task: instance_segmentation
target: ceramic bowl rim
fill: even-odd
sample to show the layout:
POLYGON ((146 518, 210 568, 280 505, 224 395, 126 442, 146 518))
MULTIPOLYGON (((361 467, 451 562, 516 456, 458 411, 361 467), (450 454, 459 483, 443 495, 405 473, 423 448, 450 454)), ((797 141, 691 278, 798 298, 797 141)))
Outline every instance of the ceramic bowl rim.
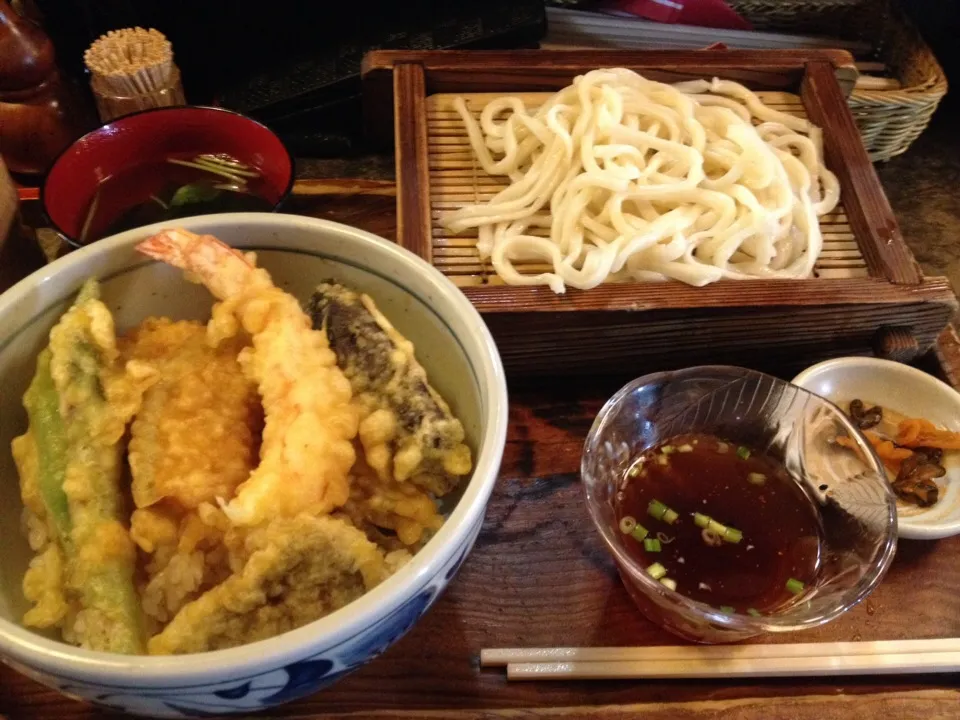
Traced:
MULTIPOLYGON (((932 375, 912 366, 888 359, 854 356, 849 356, 827 360, 808 367, 795 376, 791 382, 799 386, 813 378, 843 367, 864 367, 909 378, 914 382, 921 383, 941 391, 956 408, 958 417, 960 419, 960 393, 949 385, 932 375)), ((902 517, 898 515, 898 534, 905 539, 927 540, 940 539, 960 534, 960 517, 954 520, 924 521, 919 517, 902 517)))
MULTIPOLYGON (((284 249, 283 230, 295 227, 319 234, 333 234, 389 258, 398 273, 409 272, 428 280, 437 302, 448 306, 466 320, 481 352, 476 357, 465 349, 476 370, 481 396, 485 395, 486 409, 474 471, 461 498, 440 530, 401 570, 358 599, 330 615, 278 636, 230 649, 175 656, 131 656, 81 649, 41 636, 11 620, 0 618, 0 654, 64 679, 127 688, 178 686, 200 688, 244 676, 253 677, 327 647, 333 648, 376 624, 407 601, 441 570, 445 563, 467 542, 470 532, 481 520, 497 477, 506 437, 508 407, 506 381, 497 347, 483 320, 466 296, 442 273, 412 253, 369 232, 324 219, 272 213, 232 213, 180 219, 178 224, 200 234, 213 225, 259 226, 263 235, 258 244, 284 249)), ((0 296, 0 319, 8 315, 26 294, 40 284, 54 282, 66 269, 77 269, 93 259, 129 249, 139 241, 171 224, 160 223, 102 239, 71 253, 32 273, 0 296)))

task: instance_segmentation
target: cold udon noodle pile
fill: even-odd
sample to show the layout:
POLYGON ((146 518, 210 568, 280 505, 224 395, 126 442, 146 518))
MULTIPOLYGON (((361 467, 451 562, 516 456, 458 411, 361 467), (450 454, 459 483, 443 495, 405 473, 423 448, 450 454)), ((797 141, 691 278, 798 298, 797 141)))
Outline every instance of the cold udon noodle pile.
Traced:
POLYGON ((486 173, 508 177, 512 183, 487 202, 466 206, 443 217, 443 223, 454 233, 477 227, 479 253, 508 285, 547 285, 559 294, 568 286, 586 290, 606 281, 643 281, 676 279, 699 287, 723 278, 804 278, 810 276, 823 245, 818 217, 830 212, 839 200, 839 183, 824 165, 820 129, 806 120, 770 108, 742 84, 716 79, 667 84, 652 81, 624 68, 589 71, 532 111, 517 97, 501 97, 484 106, 478 122, 460 97, 455 102, 477 159, 486 173))

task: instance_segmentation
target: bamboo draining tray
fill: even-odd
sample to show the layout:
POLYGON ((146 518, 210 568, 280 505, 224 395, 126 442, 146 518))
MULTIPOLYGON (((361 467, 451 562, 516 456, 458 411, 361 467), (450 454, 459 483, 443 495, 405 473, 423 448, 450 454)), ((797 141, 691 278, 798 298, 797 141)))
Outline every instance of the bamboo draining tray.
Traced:
MULTIPOLYGON (((427 120, 431 218, 431 257, 434 265, 459 286, 504 285, 489 263, 481 261, 476 248, 477 232, 473 230, 458 234, 451 234, 438 222, 444 213, 457 209, 466 203, 485 202, 510 184, 506 178, 487 175, 479 165, 472 151, 461 120, 453 106, 453 100, 459 96, 466 100, 468 109, 477 117, 488 102, 502 95, 498 93, 440 94, 429 96, 426 102, 427 120)), ((854 236, 842 204, 836 210, 820 220, 824 238, 824 248, 816 267, 816 276, 823 278, 841 278, 868 277, 867 265, 854 236)), ((766 105, 805 118, 806 114, 798 95, 779 91, 759 92, 766 105)), ((549 93, 516 93, 531 111, 549 97, 549 93)), ((549 266, 533 263, 517 263, 531 273, 549 271, 549 266)), ((542 229, 540 233, 547 235, 549 231, 542 229)))
POLYGON ((373 138, 396 147, 399 243, 432 263, 458 285, 483 314, 497 341, 506 366, 512 374, 528 374, 658 369, 701 362, 738 362, 746 358, 799 367, 829 356, 874 353, 906 360, 931 346, 957 306, 947 279, 924 277, 906 245, 844 101, 855 78, 851 56, 841 51, 552 52, 548 51, 432 52, 376 51, 365 57, 363 75, 367 129, 373 138), (821 221, 826 242, 814 278, 803 280, 724 281, 699 289, 679 283, 611 284, 558 296, 545 287, 507 287, 478 259, 474 235, 451 236, 437 221, 442 213, 487 198, 506 185, 503 178, 487 176, 476 164, 451 101, 459 94, 476 113, 492 95, 519 95, 532 105, 592 68, 625 67, 662 81, 719 76, 748 84, 773 106, 805 116, 824 129, 826 163, 839 176, 843 205, 821 221))

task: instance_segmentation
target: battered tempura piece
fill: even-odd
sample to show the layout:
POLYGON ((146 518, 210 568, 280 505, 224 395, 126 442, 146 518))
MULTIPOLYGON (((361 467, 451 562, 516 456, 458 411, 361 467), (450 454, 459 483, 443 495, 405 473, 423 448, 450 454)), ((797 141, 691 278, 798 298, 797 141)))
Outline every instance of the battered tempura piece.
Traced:
POLYGON ((95 281, 86 282, 73 305, 51 331, 49 347, 39 356, 37 372, 24 400, 30 421, 29 432, 13 441, 13 452, 21 475, 23 498, 33 517, 28 517, 32 545, 38 553, 24 579, 24 594, 37 606, 25 616, 25 623, 43 627, 61 626, 64 638, 88 648, 123 653, 143 652, 143 621, 134 584, 135 550, 124 524, 124 509, 120 489, 123 448, 121 443, 127 424, 153 378, 152 371, 135 363, 120 366, 112 315, 99 298, 99 287, 95 281))
POLYGON ((148 318, 122 342, 123 357, 142 361, 157 370, 159 379, 145 394, 143 404, 132 425, 129 452, 134 502, 138 508, 149 507, 164 499, 172 500, 181 510, 193 510, 203 503, 232 498, 236 489, 249 475, 255 465, 262 414, 255 385, 245 378, 237 358, 243 344, 232 339, 212 348, 207 344, 205 326, 196 322, 176 322, 163 318, 148 318))
POLYGON ((311 329, 309 320, 294 297, 275 287, 267 271, 255 267, 252 256, 245 256, 210 236, 200 236, 181 230, 167 230, 138 245, 140 252, 189 272, 187 276, 198 279, 222 302, 215 304, 207 336, 213 346, 237 335, 241 327, 252 337, 252 347, 244 349, 238 358, 246 375, 259 386, 265 418, 259 465, 223 509, 233 524, 250 526, 276 516, 290 517, 307 508, 318 514, 342 506, 349 497, 348 473, 356 458, 351 440, 357 435, 359 417, 351 398, 350 384, 338 367, 324 333, 311 329))
POLYGON ((132 493, 136 508, 131 519, 131 536, 146 556, 145 581, 140 593, 147 616, 160 623, 168 620, 186 603, 224 579, 223 567, 225 551, 219 544, 223 535, 202 522, 196 512, 200 504, 232 499, 237 488, 255 467, 263 415, 255 385, 246 378, 236 357, 244 345, 239 338, 231 338, 213 349, 206 341, 206 328, 202 323, 149 317, 120 341, 122 356, 150 365, 158 374, 158 380, 145 394, 142 406, 131 426, 128 456, 132 480, 132 493))
POLYGON ((436 501, 430 493, 409 482, 383 481, 360 457, 354 467, 350 499, 344 509, 356 526, 366 531, 369 538, 381 546, 414 548, 427 540, 443 523, 443 517, 438 511, 436 501), (394 531, 394 538, 383 534, 382 530, 394 531))
POLYGON ((250 532, 245 541, 249 556, 241 570, 182 609, 164 630, 149 641, 149 653, 154 654, 190 653, 226 648, 274 636, 320 618, 359 597, 387 577, 408 555, 403 553, 387 556, 360 531, 342 519, 303 515, 275 520, 250 532))
POLYGON ((464 429, 445 401, 428 383, 425 371, 415 358, 413 345, 396 331, 389 321, 378 311, 371 298, 329 281, 319 285, 308 306, 315 328, 324 330, 363 410, 359 433, 367 461, 382 480, 408 481, 438 496, 448 493, 471 468, 470 450, 464 443, 464 429))

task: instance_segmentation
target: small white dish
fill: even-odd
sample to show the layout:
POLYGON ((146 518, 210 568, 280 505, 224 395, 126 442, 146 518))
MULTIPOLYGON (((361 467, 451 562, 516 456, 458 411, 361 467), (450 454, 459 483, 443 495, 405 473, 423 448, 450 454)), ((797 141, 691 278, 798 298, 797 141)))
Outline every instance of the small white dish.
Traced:
MULTIPOLYGON (((907 416, 924 418, 941 427, 960 432, 960 393, 927 373, 904 364, 887 360, 863 357, 844 357, 820 363, 804 370, 793 379, 793 383, 842 406, 857 397, 869 405, 877 404, 907 416)), ((948 473, 937 481, 941 488, 940 499, 931 508, 921 508, 898 501, 898 534, 903 539, 937 539, 960 534, 960 451, 945 452, 944 465, 948 473)))

